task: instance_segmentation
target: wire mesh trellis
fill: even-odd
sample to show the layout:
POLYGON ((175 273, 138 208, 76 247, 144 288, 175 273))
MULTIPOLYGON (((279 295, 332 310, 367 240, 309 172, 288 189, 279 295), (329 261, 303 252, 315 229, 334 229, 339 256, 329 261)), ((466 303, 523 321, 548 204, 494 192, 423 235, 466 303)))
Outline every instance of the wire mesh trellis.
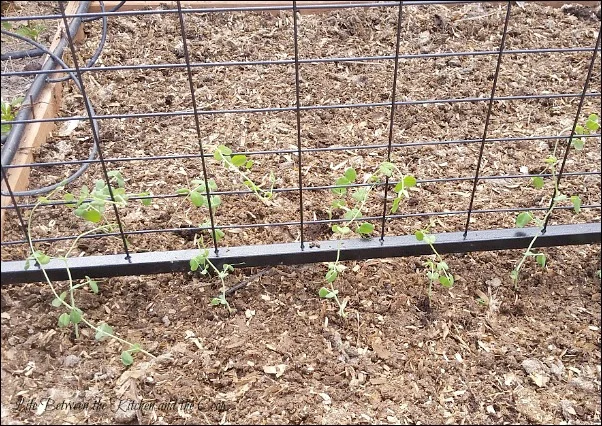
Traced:
MULTIPOLYGON (((376 186, 384 193, 379 201, 381 214, 370 214, 362 219, 380 223, 379 235, 372 240, 343 240, 341 259, 428 254, 428 247, 417 245, 401 234, 388 231, 389 224, 402 220, 457 216, 465 224, 456 231, 438 234, 442 252, 459 252, 526 247, 534 234, 540 232, 538 228, 484 230, 473 220, 474 215, 501 214, 546 210, 547 206, 534 204, 509 206, 474 207, 479 183, 547 177, 551 175, 530 171, 526 173, 484 174, 485 154, 494 144, 558 141, 562 149, 558 178, 600 178, 600 169, 565 171, 570 152, 570 143, 582 118, 586 101, 600 102, 599 74, 600 33, 591 46, 528 48, 513 49, 507 46, 514 9, 511 2, 497 6, 502 17, 495 35, 500 40, 495 49, 466 51, 405 53, 401 48, 401 38, 412 30, 403 25, 405 11, 411 7, 431 7, 444 2, 446 7, 476 2, 401 1, 397 2, 303 5, 293 1, 291 6, 202 8, 183 9, 179 1, 176 8, 152 10, 87 12, 88 1, 76 13, 66 14, 64 4, 59 2, 59 14, 2 18, 2 22, 20 22, 26 20, 59 20, 64 29, 64 50, 72 55, 70 66, 39 43, 32 46, 50 53, 55 62, 42 70, 2 72, 2 76, 42 76, 48 79, 67 72, 80 92, 83 105, 81 113, 66 112, 62 117, 42 118, 23 115, 9 122, 13 128, 2 149, 3 197, 10 200, 1 209, 14 213, 13 229, 21 228, 21 237, 3 231, 3 253, 13 247, 112 237, 120 239, 120 255, 104 255, 78 258, 72 268, 73 277, 122 275, 186 270, 194 249, 161 251, 161 246, 136 248, 128 240, 132 236, 182 233, 182 228, 175 226, 129 229, 119 208, 112 203, 117 230, 82 237, 74 230, 70 235, 33 237, 27 230, 27 218, 36 202, 31 197, 46 192, 34 189, 25 191, 12 189, 8 177, 11 172, 26 168, 46 170, 54 166, 78 166, 82 175, 90 166, 98 166, 114 202, 108 171, 114 165, 142 162, 149 171, 168 160, 196 160, 205 183, 216 173, 206 162, 214 156, 207 149, 207 137, 199 121, 221 116, 289 113, 294 115, 295 143, 287 149, 284 144, 274 149, 241 149, 236 152, 258 159, 272 155, 294 157, 295 172, 289 183, 274 188, 274 193, 291 195, 293 215, 289 220, 219 224, 211 205, 214 195, 244 197, 253 191, 237 188, 207 192, 208 224, 187 226, 187 232, 226 230, 239 232, 261 228, 292 227, 299 231, 288 243, 261 245, 222 245, 213 238, 213 260, 217 263, 238 263, 247 266, 270 264, 315 262, 333 260, 340 244, 330 241, 309 245, 308 227, 341 223, 346 219, 307 217, 309 193, 326 192, 341 186, 329 184, 309 184, 304 168, 312 156, 357 152, 365 156, 383 151, 382 160, 392 161, 392 154, 430 147, 440 149, 478 145, 478 155, 465 159, 464 176, 417 176, 419 185, 470 184, 465 205, 435 209, 436 204, 418 211, 390 212, 390 188, 398 182, 388 179, 376 186), (97 65, 94 60, 80 63, 74 39, 74 22, 103 18, 102 47, 105 43, 108 20, 155 16, 176 16, 183 61, 123 65, 97 65), (235 12, 279 12, 289 20, 292 42, 284 60, 215 60, 195 61, 188 45, 195 31, 187 21, 196 16, 235 12), (318 57, 302 57, 300 51, 307 40, 301 40, 302 22, 299 12, 309 8, 343 10, 389 9, 395 13, 394 37, 389 54, 318 57), (202 109, 198 103, 200 89, 195 72, 209 69, 266 66, 294 67, 290 81, 293 97, 288 106, 202 109), (178 90, 191 101, 185 109, 126 113, 96 113, 88 88, 94 83, 93 75, 126 72, 184 72, 186 85, 178 90), (417 99, 399 98, 399 80, 412 78, 399 72, 400 61, 490 57, 496 60, 487 95, 417 99), (302 77, 302 67, 359 63, 384 63, 392 65, 391 81, 386 101, 323 103, 306 103, 308 84, 302 77), (114 120, 138 122, 173 118, 192 119, 197 152, 154 155, 106 155, 107 139, 101 135, 102 123, 114 120), (586 70, 574 82, 575 92, 499 95, 497 88, 505 58, 522 55, 546 57, 551 54, 588 54, 586 70), (304 145, 304 114, 323 111, 369 110, 382 107, 388 111, 386 143, 366 144, 349 141, 347 145, 325 147, 304 145), (408 108, 430 105, 484 105, 481 137, 401 141, 396 135, 397 119, 408 108), (22 164, 11 164, 18 147, 18 129, 32 123, 62 123, 74 121, 88 122, 92 149, 87 160, 33 161, 22 164), (502 102, 567 102, 579 100, 572 114, 572 125, 566 135, 553 134, 503 137, 492 137, 490 129, 494 108, 502 102)), ((561 224, 548 227, 548 217, 538 246, 600 242, 600 191, 596 192, 580 209, 591 213, 586 223, 569 224, 562 218, 561 224)), ((11 261, 2 261, 2 283, 34 281, 42 278, 39 269, 24 270, 24 259, 10 252, 11 261)), ((131 199, 176 200, 182 196, 173 192, 136 197, 131 199)), ((60 264, 51 262, 46 268, 54 278, 66 278, 60 264)), ((47 208, 65 208, 69 201, 56 200, 45 204, 47 208)), ((599 145, 600 134, 594 133, 583 137, 599 145)), ((239 203, 232 208, 244 211, 246 206, 239 203)), ((347 187, 373 186, 361 182, 347 187)), ((572 207, 564 206, 557 211, 566 211, 572 207)), ((10 31, 2 30, 3 35, 12 35, 10 31)))

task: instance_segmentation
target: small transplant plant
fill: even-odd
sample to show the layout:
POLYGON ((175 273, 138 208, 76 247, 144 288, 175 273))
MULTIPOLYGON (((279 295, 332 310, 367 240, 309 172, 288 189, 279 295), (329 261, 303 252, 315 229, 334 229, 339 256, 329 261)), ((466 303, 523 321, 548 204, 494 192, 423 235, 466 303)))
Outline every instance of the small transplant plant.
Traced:
POLYGON ((195 236, 194 244, 200 249, 198 254, 190 260, 190 271, 198 271, 201 275, 216 274, 220 280, 221 284, 221 293, 217 296, 212 298, 210 303, 214 306, 225 306, 229 313, 233 313, 234 309, 230 305, 226 298, 226 293, 227 289, 225 280, 234 269, 232 265, 228 264, 224 264, 221 270, 214 265, 209 258, 209 249, 206 248, 202 236, 198 238, 195 236))
MULTIPOLYGON (((393 177, 395 171, 401 178, 394 188, 395 196, 390 212, 394 213, 398 210, 401 199, 409 197, 408 189, 416 185, 416 178, 411 175, 403 175, 399 169, 391 162, 382 162, 374 174, 368 176, 366 181, 372 185, 358 187, 348 190, 347 186, 355 184, 358 177, 355 168, 347 168, 342 176, 335 181, 336 188, 332 188, 332 192, 339 197, 333 202, 328 210, 330 220, 335 210, 342 210, 345 221, 341 224, 334 224, 331 228, 337 238, 342 239, 344 235, 356 234, 363 238, 369 238, 374 230, 374 225, 368 222, 361 222, 362 216, 371 191, 381 182, 384 177, 393 177)), ((318 293, 320 298, 331 299, 336 303, 339 309, 338 314, 343 318, 347 317, 346 307, 349 299, 345 297, 342 301, 338 298, 339 293, 334 284, 341 273, 345 270, 345 266, 340 263, 340 245, 335 262, 328 262, 325 280, 328 286, 321 287, 318 293)))
MULTIPOLYGON (((87 289, 94 294, 98 294, 99 290, 98 282, 87 276, 85 280, 77 284, 71 277, 68 260, 81 238, 93 234, 101 234, 113 230, 113 224, 107 223, 84 232, 77 236, 65 255, 53 257, 33 246, 31 232, 35 213, 39 206, 51 202, 55 194, 64 191, 64 186, 60 186, 45 197, 40 197, 32 209, 28 219, 27 230, 31 253, 26 262, 25 268, 29 269, 33 260, 39 266, 54 296, 51 304, 56 308, 61 308, 66 311, 58 315, 58 327, 63 328, 73 326, 76 339, 80 337, 79 330, 80 325, 84 324, 94 331, 96 340, 114 339, 127 347, 121 354, 121 360, 124 365, 128 366, 134 363, 134 355, 139 352, 154 358, 152 354, 146 351, 137 343, 131 343, 115 335, 113 328, 107 323, 102 321, 96 324, 86 318, 85 313, 76 305, 76 291, 87 289), (68 289, 59 293, 44 268, 53 258, 64 262, 68 278, 68 289)), ((83 185, 77 197, 71 193, 66 192, 63 197, 69 207, 73 208, 76 215, 92 223, 98 223, 104 221, 104 212, 107 204, 113 203, 109 191, 108 186, 103 180, 97 180, 92 192, 83 185)), ((113 171, 108 173, 111 178, 112 188, 116 204, 121 207, 125 206, 129 198, 133 196, 143 196, 142 203, 146 205, 150 204, 149 193, 128 194, 125 190, 125 182, 120 172, 113 171)))
MULTIPOLYGON (((1 100, 1 120, 4 122, 9 122, 15 120, 16 115, 16 111, 22 103, 24 99, 23 97, 18 97, 9 102, 1 100)), ((1 125, 1 132, 2 136, 3 136, 9 133, 13 125, 6 123, 1 125)))
MULTIPOLYGON (((551 155, 544 159, 545 169, 541 172, 542 174, 548 172, 551 180, 554 186, 553 196, 549 206, 542 217, 537 217, 530 211, 522 212, 517 215, 515 223, 517 227, 522 228, 533 222, 541 231, 536 233, 532 240, 513 270, 510 274, 511 279, 516 290, 518 287, 520 272, 527 259, 534 258, 537 263, 540 267, 545 268, 547 264, 547 259, 545 254, 533 250, 534 245, 548 219, 555 208, 564 203, 571 202, 574 213, 578 214, 581 210, 582 200, 578 195, 568 195, 561 192, 559 188, 557 172, 557 167, 560 160, 556 155, 558 144, 558 140, 551 155)), ((585 147, 585 136, 600 129, 599 116, 595 114, 591 114, 586 121, 584 126, 577 125, 575 129, 575 135, 570 142, 570 146, 577 150, 581 150, 585 147)), ((543 189, 545 181, 543 176, 536 176, 531 179, 532 185, 538 189, 543 189)))
POLYGON ((430 306, 432 295, 432 290, 433 284, 440 284, 445 288, 449 288, 453 287, 455 280, 448 265, 437 251, 435 247, 436 237, 433 235, 428 233, 428 226, 426 229, 422 229, 415 232, 415 238, 419 241, 423 242, 429 245, 433 254, 433 258, 429 258, 423 265, 427 268, 425 272, 429 282, 427 294, 430 306))
MULTIPOLYGON (((266 205, 272 205, 273 193, 273 188, 275 181, 275 176, 272 171, 269 176, 270 188, 266 190, 260 185, 254 182, 247 174, 253 167, 253 161, 242 154, 233 154, 231 149, 224 145, 218 145, 215 150, 213 156, 227 171, 235 172, 240 178, 243 184, 248 188, 266 205)), ((227 289, 225 281, 229 273, 233 271, 233 266, 225 263, 220 271, 209 259, 209 250, 205 244, 203 237, 195 235, 194 243, 200 252, 190 260, 190 270, 194 272, 198 271, 201 275, 216 274, 221 282, 220 294, 212 298, 210 303, 214 306, 225 306, 230 313, 234 312, 226 298, 227 289)), ((188 186, 177 189, 176 193, 186 197, 195 208, 210 208, 214 213, 221 204, 221 197, 210 193, 218 191, 218 186, 214 179, 203 180, 195 179, 190 182, 188 186)), ((222 240, 226 234, 220 229, 215 229, 211 236, 216 242, 222 240)), ((207 230, 210 235, 211 222, 206 220, 198 226, 207 230)))

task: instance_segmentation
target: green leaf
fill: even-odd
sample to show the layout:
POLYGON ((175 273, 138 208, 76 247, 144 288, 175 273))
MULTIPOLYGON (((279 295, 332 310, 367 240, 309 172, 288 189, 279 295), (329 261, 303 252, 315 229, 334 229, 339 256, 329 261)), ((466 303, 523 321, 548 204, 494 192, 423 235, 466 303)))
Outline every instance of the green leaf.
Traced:
POLYGON ((338 276, 338 272, 337 269, 329 269, 325 276, 326 281, 330 283, 334 282, 338 276))
POLYGON ((517 214, 516 222, 516 226, 521 227, 521 228, 527 225, 533 218, 532 213, 530 212, 521 212, 518 216, 517 214))
POLYGON ((332 203, 331 208, 334 209, 346 207, 346 202, 343 200, 334 200, 332 203))
POLYGON ((213 236, 217 242, 221 241, 225 236, 225 232, 220 229, 216 229, 213 236))
POLYGON ((232 164, 237 167, 240 167, 244 165, 247 161, 247 159, 245 155, 236 155, 231 158, 231 160, 232 164))
MULTIPOLYGON (((152 198, 143 198, 145 199, 141 199, 141 203, 145 206, 150 206, 152 202, 152 198)), ((147 197, 153 195, 149 192, 145 192, 138 195, 143 196, 147 197)))
POLYGON ((579 196, 578 196, 575 195, 570 197, 571 202, 572 202, 575 213, 579 214, 582 205, 582 201, 579 196))
POLYGON ((345 176, 339 178, 335 181, 335 185, 341 186, 345 185, 344 186, 350 185, 352 182, 348 180, 345 176))
POLYGON ((220 204, 221 206, 221 200, 220 196, 210 196, 211 204, 212 209, 216 209, 220 204))
POLYGON ((208 186, 210 191, 217 191, 218 187, 218 186, 215 180, 213 179, 209 179, 208 183, 207 187, 208 186))
POLYGON ((51 301, 52 306, 57 307, 59 307, 63 305, 62 301, 64 301, 67 295, 67 292, 65 291, 60 294, 58 298, 54 298, 52 302, 51 301))
POLYGON ((436 269, 439 270, 449 270, 449 267, 446 262, 442 261, 441 261, 436 264, 436 269))
POLYGON ((553 156, 548 156, 544 161, 545 163, 550 164, 552 165, 557 163, 558 161, 557 157, 553 156))
POLYGON ((391 177, 394 169, 395 167, 393 163, 388 162, 384 162, 380 164, 379 169, 380 173, 384 174, 386 176, 391 177))
POLYGON ((580 135, 581 135, 585 134, 585 130, 582 125, 577 125, 575 128, 575 134, 580 135))
POLYGON ((519 272, 515 269, 510 274, 510 276, 513 282, 519 281, 518 280, 518 276, 519 272))
POLYGON ((354 168, 347 168, 344 173, 344 177, 348 180, 347 181, 351 183, 356 181, 357 174, 354 168))
POLYGON ((120 171, 112 170, 114 171, 108 171, 107 174, 110 178, 112 178, 116 181, 117 185, 119 188, 123 188, 125 186, 125 182, 122 175, 120 171))
POLYGON ((34 257, 39 264, 44 265, 49 263, 51 259, 50 257, 45 254, 41 251, 38 251, 34 252, 34 257))
POLYGON ((404 177, 403 181, 406 188, 408 188, 416 186, 417 182, 417 179, 412 175, 408 175, 404 177))
POLYGON ((599 117, 595 114, 591 114, 588 118, 585 124, 588 129, 592 131, 597 131, 600 127, 599 121, 599 117))
POLYGON ((532 178, 532 183, 535 188, 539 189, 543 188, 544 184, 544 180, 542 177, 538 176, 532 178))
POLYGON ((64 328, 68 326, 70 322, 70 315, 66 313, 62 313, 59 317, 58 320, 58 325, 60 328, 64 328))
POLYGON ((197 258, 192 258, 189 263, 190 263, 190 270, 192 271, 196 271, 199 267, 200 266, 198 261, 197 258))
POLYGON ((129 366, 133 364, 134 360, 134 359, 130 352, 126 351, 123 351, 121 354, 121 359, 122 363, 126 366, 129 366))
POLYGON ((102 214, 96 209, 92 207, 89 208, 84 210, 82 213, 81 217, 90 222, 95 223, 99 223, 102 218, 102 214))
POLYGON ((214 158, 219 161, 222 161, 224 157, 227 157, 231 155, 232 151, 227 147, 223 145, 219 145, 214 153, 214 158))
POLYGON ((440 276, 441 275, 437 272, 432 271, 428 271, 426 274, 430 281, 438 281, 440 276))
POLYGON ((75 308, 71 310, 70 315, 70 319, 71 323, 75 324, 79 324, 81 322, 82 318, 82 311, 77 308, 75 308))
POLYGON ((451 279, 448 277, 444 275, 442 275, 439 277, 439 281, 442 286, 446 288, 451 288, 453 285, 453 278, 451 279))
POLYGON ((245 165, 245 167, 247 170, 251 170, 252 167, 254 163, 252 160, 248 160, 245 165))
POLYGON ((336 233, 343 234, 347 234, 351 232, 350 228, 346 226, 342 227, 336 224, 332 226, 332 231, 336 233))
POLYGON ((577 150, 579 151, 583 149, 585 145, 585 138, 574 138, 572 139, 571 140, 571 146, 572 146, 577 150))
POLYGON ((90 277, 85 277, 88 279, 88 283, 87 283, 90 289, 93 293, 98 294, 99 290, 98 284, 97 281, 90 279, 88 278, 90 277))
POLYGON ((415 232, 415 236, 418 241, 423 241, 425 235, 423 231, 419 230, 415 232))
POLYGON ((356 220, 361 218, 362 216, 360 211, 356 208, 352 209, 351 209, 345 212, 343 216, 346 220, 356 220))
POLYGON ((324 287, 322 287, 321 289, 320 287, 319 294, 318 292, 320 298, 329 298, 330 293, 331 294, 330 290, 324 287))
POLYGON ((546 264, 546 257, 544 254, 540 253, 535 255, 536 262, 543 268, 545 268, 546 264))
POLYGON ((211 299, 210 304, 214 306, 218 306, 219 305, 224 304, 222 299, 217 297, 215 297, 211 299))
POLYGON ((101 341, 113 335, 113 329, 107 324, 103 322, 98 325, 97 330, 95 337, 96 341, 101 341))
POLYGON ((204 197, 199 192, 193 191, 188 195, 190 195, 190 199, 193 205, 197 207, 200 207, 204 205, 204 197))
POLYGON ((367 235, 368 235, 374 231, 374 225, 370 223, 364 222, 357 228, 356 232, 360 234, 367 235))
POLYGON ((243 183, 250 189, 253 191, 257 191, 260 190, 260 187, 253 182, 249 180, 245 180, 243 183))
POLYGON ((391 210, 392 213, 396 213, 399 207, 399 206, 401 199, 402 198, 395 198, 393 201, 392 207, 391 210))
POLYGON ((364 187, 363 188, 359 188, 355 191, 352 194, 352 198, 359 202, 361 202, 365 201, 368 195, 368 189, 364 187))

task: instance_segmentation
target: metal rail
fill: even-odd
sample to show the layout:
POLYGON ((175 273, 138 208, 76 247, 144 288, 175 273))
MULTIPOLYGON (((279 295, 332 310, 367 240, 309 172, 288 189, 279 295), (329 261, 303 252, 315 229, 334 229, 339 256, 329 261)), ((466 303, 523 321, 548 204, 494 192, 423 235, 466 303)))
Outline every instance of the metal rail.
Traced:
MULTIPOLYGON (((271 244, 233 247, 221 247, 219 255, 211 254, 208 259, 219 268, 224 264, 231 264, 246 267, 253 267, 275 265, 288 265, 334 261, 340 248, 340 260, 359 260, 369 258, 402 257, 432 254, 430 247, 422 242, 418 242, 413 235, 388 237, 383 241, 377 238, 367 239, 349 239, 338 241, 325 241, 307 245, 305 249, 301 249, 298 243, 271 244)), ((127 260, 124 255, 109 255, 69 258, 68 265, 73 279, 81 279, 87 276, 108 277, 188 271, 190 259, 198 254, 198 250, 180 250, 163 252, 131 253, 127 260)), ((540 232, 540 228, 523 228, 476 231, 471 231, 465 238, 463 232, 434 234, 437 240, 437 250, 441 253, 463 253, 470 252, 527 248, 534 235, 540 232)), ((600 224, 584 224, 582 225, 567 225, 549 226, 545 234, 539 235, 534 247, 558 246, 601 243, 600 224)), ((44 273, 36 266, 25 271, 25 261, 2 262, 2 284, 11 284, 44 281, 44 273)), ((43 267, 51 280, 68 280, 64 261, 55 259, 43 267)))

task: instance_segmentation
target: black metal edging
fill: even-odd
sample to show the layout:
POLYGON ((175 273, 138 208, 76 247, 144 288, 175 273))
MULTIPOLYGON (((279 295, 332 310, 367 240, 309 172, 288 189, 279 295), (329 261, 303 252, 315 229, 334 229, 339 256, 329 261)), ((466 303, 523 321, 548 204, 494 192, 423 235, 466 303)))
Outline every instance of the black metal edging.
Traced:
MULTIPOLYGON (((418 242, 413 235, 387 237, 382 243, 378 238, 366 239, 351 239, 339 241, 326 241, 310 244, 302 251, 297 243, 291 243, 230 247, 222 247, 219 257, 210 252, 209 259, 219 268, 225 263, 240 267, 253 267, 279 265, 287 265, 334 261, 340 246, 340 260, 358 260, 370 258, 399 257, 424 255, 431 254, 429 246, 422 242, 418 242)), ((86 276, 97 277, 109 277, 133 275, 145 275, 172 272, 184 272, 189 270, 189 260, 199 252, 196 250, 180 250, 164 252, 131 253, 129 261, 122 255, 108 255, 70 258, 68 262, 72 278, 80 279, 86 276)), ((434 234, 436 238, 435 246, 439 253, 458 253, 526 248, 540 228, 505 229, 471 231, 465 238, 461 232, 434 234)), ((596 223, 549 226, 546 233, 539 236, 533 247, 544 247, 601 243, 601 223, 596 223)), ((28 270, 24 269, 25 261, 2 262, 1 285, 44 281, 44 275, 38 267, 33 266, 28 270)), ((44 267, 51 280, 67 280, 67 274, 63 260, 53 260, 44 267)))

